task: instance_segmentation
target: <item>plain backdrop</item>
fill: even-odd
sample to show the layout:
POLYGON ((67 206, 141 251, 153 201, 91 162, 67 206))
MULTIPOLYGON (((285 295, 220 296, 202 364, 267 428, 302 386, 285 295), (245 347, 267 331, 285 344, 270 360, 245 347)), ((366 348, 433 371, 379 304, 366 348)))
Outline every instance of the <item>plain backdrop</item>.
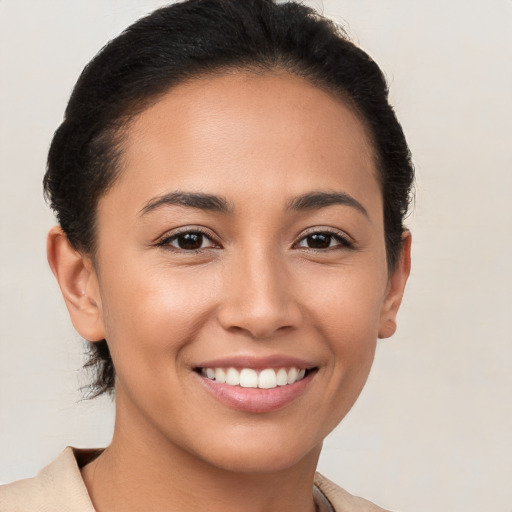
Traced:
MULTIPOLYGON (((512 512, 512 339, 511 332, 512 302, 512 1, 508 0, 320 0, 307 2, 344 24, 356 43, 369 52, 384 69, 391 85, 391 97, 410 143, 418 175, 416 209, 407 221, 414 235, 413 269, 399 321, 399 331, 392 339, 380 341, 370 380, 354 409, 326 441, 319 468, 324 474, 351 491, 393 510, 416 512, 512 512)), ((82 401, 78 387, 87 381, 81 368, 83 345, 71 327, 60 294, 45 261, 45 234, 54 221, 43 200, 41 183, 49 141, 61 118, 72 87, 82 68, 101 46, 138 17, 165 3, 153 0, 0 0, 0 313, 0 482, 34 475, 67 445, 90 447, 108 444, 113 426, 113 408, 109 400, 82 401)))

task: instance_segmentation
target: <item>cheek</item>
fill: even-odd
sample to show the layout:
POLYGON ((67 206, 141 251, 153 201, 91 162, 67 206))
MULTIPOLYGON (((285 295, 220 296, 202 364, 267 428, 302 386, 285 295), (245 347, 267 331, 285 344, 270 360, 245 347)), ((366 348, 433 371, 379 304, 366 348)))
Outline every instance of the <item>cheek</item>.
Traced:
POLYGON ((350 265, 329 269, 321 268, 309 272, 303 283, 301 294, 306 297, 316 325, 326 333, 326 338, 330 340, 338 338, 348 343, 352 340, 368 338, 373 339, 377 338, 380 316, 386 289, 386 276, 381 270, 380 266, 374 265, 369 261, 367 265, 350 265))
POLYGON ((338 389, 352 387, 356 396, 366 381, 374 356, 380 322, 380 316, 385 293, 386 279, 378 267, 372 268, 371 264, 361 269, 352 268, 337 269, 329 274, 322 270, 315 276, 310 276, 310 281, 315 283, 314 293, 309 292, 309 313, 313 329, 319 333, 327 347, 332 363, 327 367, 332 376, 332 386, 338 389))
POLYGON ((206 285, 201 272, 170 272, 168 268, 157 265, 153 268, 138 269, 132 265, 130 274, 113 270, 104 273, 109 277, 102 285, 104 292, 102 300, 106 336, 117 372, 121 374, 125 365, 131 371, 135 363, 140 369, 145 366, 153 371, 158 367, 157 362, 166 356, 179 357, 180 350, 199 330, 208 316, 212 294, 211 286, 206 285))

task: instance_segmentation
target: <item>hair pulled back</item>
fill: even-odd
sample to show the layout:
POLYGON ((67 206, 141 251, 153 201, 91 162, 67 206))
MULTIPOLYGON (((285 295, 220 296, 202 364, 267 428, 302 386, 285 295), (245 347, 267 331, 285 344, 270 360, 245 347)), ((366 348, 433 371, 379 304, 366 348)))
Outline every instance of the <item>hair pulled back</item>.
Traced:
MULTIPOLYGON (((115 181, 118 174, 123 135, 132 118, 153 103, 173 86, 195 77, 213 74, 229 69, 284 70, 302 76, 321 87, 331 89, 352 106, 366 125, 372 140, 384 203, 384 224, 388 265, 393 270, 399 257, 404 227, 403 220, 408 210, 414 174, 409 151, 402 129, 388 101, 388 85, 378 65, 363 51, 350 42, 342 29, 309 7, 293 2, 275 4, 275 0, 186 0, 157 10, 136 22, 104 47, 84 69, 75 86, 65 112, 64 120, 55 133, 49 152, 44 184, 45 195, 70 243, 77 251, 93 256, 95 251, 95 217, 98 201, 115 181)), ((113 391, 115 372, 106 340, 90 344, 90 357, 86 365, 96 371, 91 396, 113 391)))

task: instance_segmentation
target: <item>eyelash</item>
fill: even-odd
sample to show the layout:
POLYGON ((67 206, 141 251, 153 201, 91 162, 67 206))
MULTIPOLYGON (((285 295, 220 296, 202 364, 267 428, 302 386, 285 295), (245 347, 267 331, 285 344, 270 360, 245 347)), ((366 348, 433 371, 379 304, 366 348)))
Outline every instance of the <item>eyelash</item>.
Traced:
POLYGON ((327 229, 321 229, 319 230, 311 231, 303 236, 294 246, 310 237, 314 236, 323 235, 331 238, 329 239, 333 239, 338 243, 334 247, 320 248, 316 248, 304 247, 304 249, 311 251, 317 252, 322 252, 340 250, 348 250, 356 248, 353 242, 347 235, 345 235, 339 232, 332 231, 327 229))
MULTIPOLYGON (((163 238, 155 244, 158 247, 162 247, 168 250, 178 252, 196 254, 208 249, 217 248, 221 248, 220 244, 215 241, 211 234, 199 228, 187 229, 163 238), (216 247, 202 247, 195 249, 187 249, 173 246, 172 242, 177 241, 181 235, 199 235, 209 240, 216 247)), ((325 229, 310 232, 301 237, 293 246, 294 248, 301 242, 309 237, 321 235, 334 239, 337 243, 334 247, 320 248, 303 247, 303 249, 317 253, 322 252, 340 250, 350 250, 355 248, 354 242, 344 234, 325 229)), ((203 238, 201 245, 204 241, 203 238)))
POLYGON ((184 252, 194 254, 200 253, 206 249, 211 249, 212 247, 193 249, 184 249, 179 247, 175 247, 171 245, 172 242, 179 239, 180 236, 188 235, 193 234, 198 234, 207 239, 218 246, 221 246, 215 242, 211 234, 199 228, 194 228, 192 229, 184 229, 184 230, 165 237, 159 241, 155 245, 158 247, 162 247, 168 250, 179 252, 184 252))

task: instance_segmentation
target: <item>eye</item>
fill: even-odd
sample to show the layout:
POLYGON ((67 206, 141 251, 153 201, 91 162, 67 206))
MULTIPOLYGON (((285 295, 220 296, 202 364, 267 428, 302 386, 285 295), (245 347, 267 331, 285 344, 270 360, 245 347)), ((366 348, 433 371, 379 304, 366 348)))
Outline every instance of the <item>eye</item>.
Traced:
POLYGON ((167 236, 155 245, 167 248, 184 251, 198 251, 202 249, 215 248, 220 246, 214 242, 210 236, 203 232, 198 230, 190 230, 167 236))
POLYGON ((296 245, 299 247, 316 250, 321 250, 341 248, 352 248, 353 244, 349 239, 340 234, 326 231, 320 232, 313 232, 302 238, 296 245))

